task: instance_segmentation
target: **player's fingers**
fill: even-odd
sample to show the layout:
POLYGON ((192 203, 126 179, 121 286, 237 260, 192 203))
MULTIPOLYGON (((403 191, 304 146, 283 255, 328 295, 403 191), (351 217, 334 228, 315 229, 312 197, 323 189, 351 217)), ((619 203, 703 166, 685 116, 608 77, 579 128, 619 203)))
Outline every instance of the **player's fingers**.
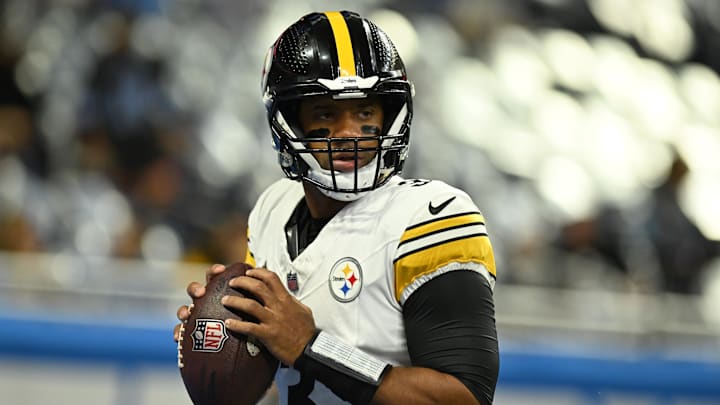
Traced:
POLYGON ((264 268, 254 268, 256 269, 251 269, 246 272, 247 276, 261 280, 269 289, 273 293, 277 296, 284 294, 288 294, 286 289, 279 278, 276 273, 264 268))
POLYGON ((245 276, 241 276, 231 279, 228 283, 228 285, 233 288, 243 290, 251 294, 266 306, 272 305, 277 299, 276 295, 271 290, 268 285, 261 280, 245 276))
POLYGON ((191 310, 190 309, 187 305, 183 305, 178 308, 177 313, 177 319, 181 321, 184 321, 188 319, 190 315, 191 310))
POLYGON ((205 287, 199 283, 197 282, 191 282, 187 287, 186 291, 189 296, 194 299, 202 297, 205 293, 205 287))
POLYGON ((173 334, 173 338, 175 342, 177 342, 179 341, 180 331, 181 324, 176 324, 174 328, 173 334))
POLYGON ((221 273, 225 270, 225 266, 221 264, 213 264, 213 265, 209 267, 206 271, 206 283, 210 283, 208 282, 215 276, 221 273))
POLYGON ((236 312, 240 312, 240 316, 244 318, 244 314, 255 318, 261 323, 269 319, 270 314, 268 309, 254 299, 236 296, 224 296, 221 301, 224 306, 236 312))
POLYGON ((230 318, 225 320, 225 326, 230 330, 237 333, 245 335, 254 337, 262 340, 262 337, 258 335, 261 334, 261 326, 257 323, 239 320, 239 319, 230 318))

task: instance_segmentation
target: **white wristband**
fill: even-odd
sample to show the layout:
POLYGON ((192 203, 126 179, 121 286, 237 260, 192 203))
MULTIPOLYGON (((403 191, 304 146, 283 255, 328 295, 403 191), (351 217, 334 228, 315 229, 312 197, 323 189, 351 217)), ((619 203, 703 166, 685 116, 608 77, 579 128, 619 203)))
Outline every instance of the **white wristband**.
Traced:
POLYGON ((389 364, 373 357, 359 349, 349 345, 338 338, 323 331, 321 331, 317 336, 313 343, 309 347, 309 355, 324 364, 331 367, 336 368, 338 364, 343 366, 353 372, 358 377, 373 384, 378 384, 383 372, 389 364))

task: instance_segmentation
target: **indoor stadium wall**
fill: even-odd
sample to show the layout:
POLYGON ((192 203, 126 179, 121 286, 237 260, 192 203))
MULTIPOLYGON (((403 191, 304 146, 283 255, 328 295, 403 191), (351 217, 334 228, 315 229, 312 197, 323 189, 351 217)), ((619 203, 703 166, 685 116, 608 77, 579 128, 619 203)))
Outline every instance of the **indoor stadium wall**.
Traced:
MULTIPOLYGON (((3 274, 0 284, 0 388, 2 403, 31 405, 58 404, 87 405, 154 404, 159 403, 190 404, 177 368, 176 347, 172 339, 175 309, 186 301, 183 285, 204 270, 200 266, 156 264, 149 270, 145 262, 103 261, 103 275, 87 275, 87 258, 69 256, 0 254, 0 266, 17 270, 3 274), (73 277, 77 282, 61 284, 73 277), (135 277, 150 272, 150 277, 135 277)), ((633 405, 642 404, 710 405, 720 403, 720 365, 718 332, 696 317, 703 303, 685 296, 639 296, 597 291, 557 290, 537 287, 499 286, 497 293, 497 315, 501 346, 501 369, 496 399, 497 404, 633 405)))

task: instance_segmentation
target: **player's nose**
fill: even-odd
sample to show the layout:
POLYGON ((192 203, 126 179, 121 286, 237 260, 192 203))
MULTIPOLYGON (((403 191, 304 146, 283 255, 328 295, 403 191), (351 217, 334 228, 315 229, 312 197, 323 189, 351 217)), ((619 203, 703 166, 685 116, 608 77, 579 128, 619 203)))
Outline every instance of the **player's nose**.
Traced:
POLYGON ((333 132, 332 137, 339 138, 357 137, 361 136, 361 130, 360 125, 357 121, 352 111, 342 111, 339 115, 336 124, 335 129, 333 132))

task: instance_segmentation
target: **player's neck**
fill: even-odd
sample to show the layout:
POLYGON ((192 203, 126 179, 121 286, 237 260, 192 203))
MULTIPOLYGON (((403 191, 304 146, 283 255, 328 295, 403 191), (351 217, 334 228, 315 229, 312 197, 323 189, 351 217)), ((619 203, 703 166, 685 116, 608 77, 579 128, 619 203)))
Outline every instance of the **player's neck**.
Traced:
POLYGON ((339 212, 342 208, 348 204, 348 202, 335 200, 326 196, 322 193, 314 186, 303 181, 306 202, 311 215, 315 219, 325 219, 330 218, 339 212))

